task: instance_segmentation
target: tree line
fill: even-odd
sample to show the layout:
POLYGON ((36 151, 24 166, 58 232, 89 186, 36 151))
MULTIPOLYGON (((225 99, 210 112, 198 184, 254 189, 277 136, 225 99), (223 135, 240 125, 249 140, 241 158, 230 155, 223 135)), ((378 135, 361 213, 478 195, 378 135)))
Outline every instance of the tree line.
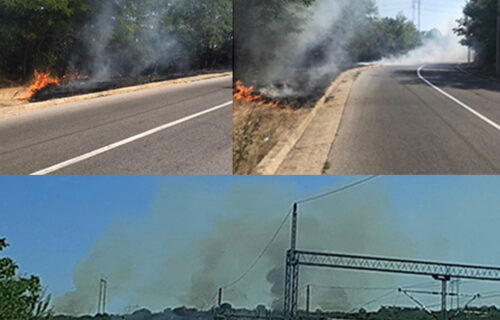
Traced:
POLYGON ((496 59, 497 19, 497 15, 498 11, 497 6, 498 0, 470 0, 466 5, 463 12, 463 17, 458 20, 458 27, 454 29, 457 34, 464 37, 462 44, 473 48, 476 54, 475 58, 475 62, 483 68, 493 69, 496 59))
MULTIPOLYGON (((306 60, 302 65, 312 65, 323 60, 330 59, 334 55, 340 65, 348 66, 358 62, 373 61, 386 57, 401 55, 406 53, 422 44, 423 34, 418 31, 413 22, 409 21, 402 15, 392 18, 381 18, 374 0, 339 0, 341 12, 332 24, 320 44, 307 49, 306 60)), ((282 58, 280 49, 295 35, 300 34, 306 27, 311 15, 306 14, 319 0, 234 0, 235 25, 235 75, 237 80, 250 81, 259 77, 258 70, 264 70, 276 63, 282 58)))
POLYGON ((104 66, 118 73, 127 75, 136 72, 167 72, 172 70, 187 69, 192 70, 228 67, 232 65, 232 0, 141 0, 0 0, 0 79, 12 81, 25 81, 31 77, 34 70, 49 71, 60 76, 73 71, 92 73, 104 66))

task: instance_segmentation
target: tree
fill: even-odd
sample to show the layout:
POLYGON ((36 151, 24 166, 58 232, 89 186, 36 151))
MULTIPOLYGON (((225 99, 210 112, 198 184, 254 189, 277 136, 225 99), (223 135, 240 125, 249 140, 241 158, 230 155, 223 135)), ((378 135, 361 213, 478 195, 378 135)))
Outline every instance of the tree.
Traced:
MULTIPOLYGON (((52 316, 49 307, 50 296, 46 298, 39 278, 35 276, 26 277, 16 276, 18 267, 13 260, 7 257, 2 257, 0 260, 0 320, 35 320, 48 319, 52 316)), ((5 239, 0 239, 0 252, 7 248, 8 244, 5 239)))
POLYGON ((470 0, 464 8, 464 17, 458 20, 458 27, 454 29, 455 33, 466 38, 461 41, 463 45, 469 46, 473 47, 476 52, 476 62, 481 65, 487 67, 493 66, 495 62, 496 42, 497 0, 470 0))
POLYGON ((313 4, 315 0, 234 0, 234 32, 235 36, 234 49, 235 58, 234 67, 235 79, 243 81, 245 84, 266 76, 261 74, 265 71, 267 65, 272 65, 278 57, 278 53, 287 41, 289 35, 293 35, 300 31, 306 20, 305 9, 309 6, 313 4))

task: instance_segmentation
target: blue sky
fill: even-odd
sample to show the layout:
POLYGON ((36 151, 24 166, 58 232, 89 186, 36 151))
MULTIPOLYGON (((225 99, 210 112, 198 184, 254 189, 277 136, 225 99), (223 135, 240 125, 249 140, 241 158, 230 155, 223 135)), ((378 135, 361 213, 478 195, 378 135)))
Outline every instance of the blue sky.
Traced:
MULTIPOLYGON (((429 30, 436 27, 444 33, 449 29, 449 24, 461 17, 462 10, 466 2, 465 0, 441 0, 437 1, 431 0, 421 0, 422 2, 421 8, 422 16, 421 25, 422 23, 422 30, 429 30)), ((379 13, 383 16, 395 16, 401 12, 409 19, 412 19, 413 15, 412 10, 412 0, 377 0, 377 4, 379 9, 379 13)))
MULTIPOLYGON (((205 177, 142 177, 138 176, 62 177, 14 177, 2 176, 0 180, 0 237, 6 237, 12 246, 5 252, 20 264, 22 273, 39 275, 51 293, 58 297, 73 288, 72 278, 76 267, 89 256, 98 241, 109 240, 110 235, 127 235, 126 230, 136 225, 141 226, 159 211, 168 211, 168 223, 158 227, 171 241, 184 242, 187 254, 199 246, 199 241, 211 237, 215 229, 226 224, 220 222, 240 215, 233 210, 257 210, 262 217, 269 216, 272 229, 287 210, 290 202, 354 181, 356 177, 235 177, 227 176, 205 177)), ((362 215, 370 216, 371 203, 368 207, 359 207, 359 203, 374 202, 374 210, 383 210, 384 225, 377 227, 402 237, 394 240, 409 244, 400 254, 415 258, 500 266, 500 250, 497 245, 500 241, 500 215, 497 210, 500 206, 500 177, 435 176, 384 176, 358 188, 315 203, 301 205, 301 215, 313 217, 317 214, 327 214, 356 207, 366 210, 362 215)), ((470 283, 471 291, 500 290, 500 286, 470 283)), ((271 235, 267 230, 256 242, 255 247, 260 248, 271 235)), ((423 281, 402 277, 392 281, 408 283, 423 281)), ((308 235, 301 233, 298 241, 308 242, 308 235)), ((264 279, 257 267, 252 277, 264 279)), ((234 274, 241 272, 242 264, 233 266, 234 274)), ((392 253, 382 248, 376 248, 376 254, 392 253)), ((355 233, 360 231, 352 225, 347 225, 355 233)), ((345 250, 340 243, 334 250, 345 250)), ((173 247, 165 247, 165 251, 176 251, 173 247)), ((379 303, 391 303, 387 299, 379 303)))

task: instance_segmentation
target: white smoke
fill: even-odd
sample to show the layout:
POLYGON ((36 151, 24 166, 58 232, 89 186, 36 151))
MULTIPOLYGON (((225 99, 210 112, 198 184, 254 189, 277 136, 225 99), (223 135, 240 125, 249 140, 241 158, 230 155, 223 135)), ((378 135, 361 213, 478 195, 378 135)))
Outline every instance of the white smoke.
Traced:
POLYGON ((422 46, 419 47, 402 56, 386 58, 376 62, 377 64, 392 65, 410 65, 430 63, 459 63, 467 61, 467 48, 459 44, 460 38, 454 34, 451 29, 444 35, 439 35, 433 36, 425 40, 422 46))

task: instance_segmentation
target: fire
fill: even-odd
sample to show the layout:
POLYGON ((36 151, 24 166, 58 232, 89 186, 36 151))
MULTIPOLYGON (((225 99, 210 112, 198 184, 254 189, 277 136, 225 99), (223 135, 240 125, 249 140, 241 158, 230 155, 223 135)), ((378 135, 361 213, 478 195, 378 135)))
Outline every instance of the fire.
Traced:
POLYGON ((25 100, 29 100, 36 93, 42 89, 49 85, 58 85, 60 84, 62 80, 58 78, 54 78, 50 76, 50 73, 46 72, 38 72, 36 69, 34 72, 34 78, 32 83, 28 89, 28 94, 25 100))
POLYGON ((252 103, 256 103, 259 105, 268 105, 274 108, 278 109, 280 105, 278 101, 272 103, 268 103, 262 95, 254 93, 254 86, 246 87, 244 86, 241 81, 238 80, 235 84, 233 91, 233 96, 235 100, 242 100, 246 102, 252 103))
POLYGON ((247 87, 244 86, 241 81, 238 80, 235 84, 233 92, 234 99, 239 100, 243 100, 246 102, 256 102, 260 101, 262 97, 261 95, 257 95, 253 93, 254 88, 253 86, 247 87))

